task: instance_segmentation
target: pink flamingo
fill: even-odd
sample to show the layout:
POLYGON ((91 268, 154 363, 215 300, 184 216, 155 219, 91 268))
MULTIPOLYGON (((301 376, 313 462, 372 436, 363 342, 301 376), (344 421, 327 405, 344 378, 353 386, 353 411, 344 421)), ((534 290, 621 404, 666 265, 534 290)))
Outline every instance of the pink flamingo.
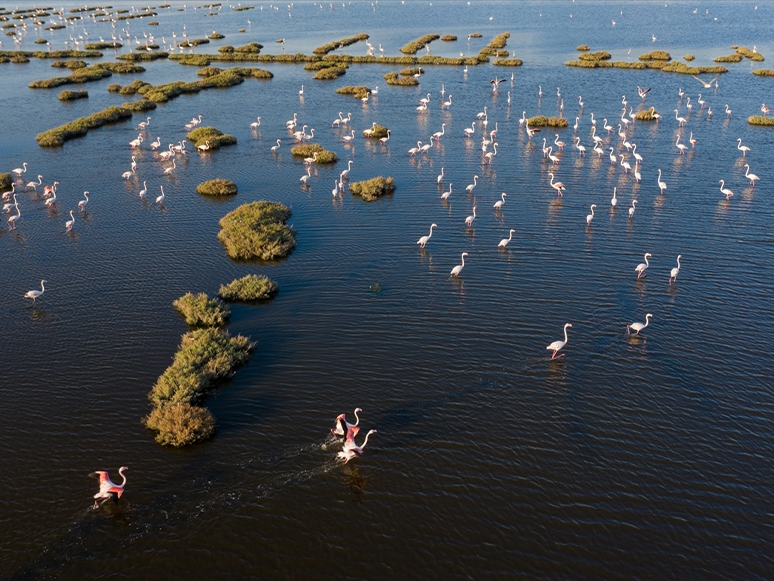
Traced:
POLYGON ((107 471, 96 471, 90 475, 99 477, 100 488, 98 493, 92 497, 95 499, 94 508, 99 507, 98 499, 104 499, 103 503, 112 498, 116 503, 122 496, 127 479, 123 471, 130 469, 126 466, 122 466, 118 471, 124 480, 120 485, 113 483, 110 479, 107 471))

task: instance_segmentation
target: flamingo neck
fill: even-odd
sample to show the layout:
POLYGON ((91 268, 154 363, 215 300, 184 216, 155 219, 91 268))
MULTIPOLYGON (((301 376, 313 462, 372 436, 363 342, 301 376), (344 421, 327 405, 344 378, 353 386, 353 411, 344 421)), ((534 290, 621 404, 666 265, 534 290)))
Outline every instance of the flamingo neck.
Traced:
POLYGON ((567 340, 568 342, 567 326, 564 327, 564 333, 565 343, 566 345, 567 340))

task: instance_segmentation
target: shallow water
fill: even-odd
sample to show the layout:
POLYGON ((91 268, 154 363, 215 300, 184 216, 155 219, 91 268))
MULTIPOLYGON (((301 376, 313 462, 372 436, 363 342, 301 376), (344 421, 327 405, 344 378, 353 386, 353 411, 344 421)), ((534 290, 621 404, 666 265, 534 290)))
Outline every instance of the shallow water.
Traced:
MULTIPOLYGON (((137 154, 138 179, 124 181, 139 117, 99 129, 58 149, 39 149, 33 137, 39 132, 126 100, 105 87, 139 78, 153 83, 196 79, 196 68, 157 61, 136 77, 120 75, 84 86, 91 98, 66 104, 55 99, 60 90, 28 90, 29 81, 62 74, 36 58, 26 65, 0 65, 3 172, 29 161, 28 177, 43 173, 45 183, 60 181, 56 211, 48 211, 34 192, 18 196, 22 215, 16 230, 1 229, 0 326, 3 338, 0 493, 0 576, 12 578, 167 578, 169 569, 199 579, 225 572, 270 578, 646 578, 771 579, 773 546, 770 507, 774 480, 770 328, 773 210, 768 159, 774 132, 746 125, 746 118, 771 99, 771 80, 749 74, 770 64, 770 4, 360 2, 251 11, 160 10, 158 28, 130 20, 132 35, 147 31, 167 39, 185 23, 190 38, 221 31, 227 37, 195 51, 212 52, 222 45, 260 41, 267 52, 280 52, 273 39, 286 37, 285 52, 310 52, 317 45, 364 31, 388 53, 428 32, 458 34, 459 42, 431 44, 432 55, 474 54, 504 30, 511 30, 508 46, 525 65, 515 69, 428 67, 418 88, 387 87, 382 75, 401 67, 354 65, 338 81, 317 82, 299 65, 257 65, 275 72, 274 79, 181 97, 154 110, 148 137, 176 143, 185 136, 184 123, 202 113, 204 122, 238 137, 239 145, 201 156, 191 153, 169 178, 146 146, 137 154), (235 305, 228 329, 258 342, 252 361, 206 402, 219 424, 213 441, 181 451, 159 448, 140 419, 150 410, 146 394, 171 358, 186 328, 170 302, 187 291, 216 293, 219 285, 248 273, 265 273, 281 286, 275 301, 263 306, 235 305), (729 44, 754 45, 767 62, 727 64, 731 71, 704 97, 715 115, 695 105, 689 116, 680 86, 695 103, 701 85, 689 77, 659 71, 581 70, 563 66, 583 42, 623 60, 653 49, 696 54, 696 65, 731 52, 729 44), (231 263, 216 238, 218 220, 237 205, 259 199, 282 201, 293 209, 296 251, 277 265, 231 263), (592 152, 590 112, 601 120, 620 118, 622 94, 637 111, 637 86, 652 87, 644 106, 655 106, 664 118, 658 124, 638 123, 626 133, 643 157, 642 184, 592 152), (567 187, 557 201, 540 147, 554 132, 539 132, 530 143, 517 120, 526 115, 559 114, 556 86, 572 122, 585 102, 577 134, 590 153, 582 158, 568 144, 554 173, 567 187), (339 164, 317 168, 307 190, 298 181, 304 164, 290 155, 292 143, 283 123, 297 112, 301 123, 316 128, 316 141, 340 154, 339 164), (327 439, 336 415, 362 406, 362 426, 379 432, 371 437, 365 455, 343 466, 335 460, 336 447, 327 439), (367 204, 349 194, 332 201, 333 181, 350 158, 353 181, 378 175, 394 176, 394 196, 367 204), (93 470, 131 466, 125 499, 117 507, 90 510, 93 470), (486 105, 499 154, 481 165, 479 121, 474 140, 462 136, 486 105), (214 176, 238 183, 240 193, 232 200, 209 200, 195 194, 195 185, 214 176), (697 147, 682 157, 673 109, 688 117, 697 147), (335 94, 336 86, 365 84, 380 91, 367 103, 335 94), (407 150, 445 125, 445 136, 427 155, 410 158, 407 150), (359 135, 375 121, 393 129, 387 145, 370 144, 359 135), (545 347, 571 322, 565 358, 553 361, 545 347), (339 112, 352 112, 353 147, 330 124, 339 112), (92 192, 86 216, 77 215, 73 234, 63 228, 84 189, 92 192), (146 179, 151 202, 163 184, 167 197, 164 208, 141 202, 136 195, 146 179), (35 309, 20 297, 43 277, 49 282, 35 309), (637 281, 634 269, 646 251, 653 255, 647 278, 637 281), (626 336, 626 325, 654 314, 641 336, 626 336), (466 265, 458 281, 447 275, 467 251, 466 265), (487 81, 499 74, 509 77, 496 96, 487 81), (449 111, 441 110, 440 86, 455 97, 449 111), (669 271, 682 254, 678 284, 669 286, 669 271), (753 189, 744 177, 745 163, 762 179, 753 189), (417 115, 418 99, 432 93, 432 107, 417 115), (438 224, 424 252, 414 242, 438 224), (662 197, 655 181, 659 167, 669 188, 662 197), (510 228, 517 230, 506 251, 497 250, 510 228), (736 194, 727 202, 719 191, 719 179, 736 194), (591 203, 598 204, 590 228, 584 223, 591 203), (474 229, 463 220, 478 206, 474 229), (476 174, 475 198, 464 193, 476 174), (627 212, 634 198, 639 202, 632 221, 627 212), (449 204, 439 195, 453 183, 449 204), (618 207, 610 208, 613 187, 617 187, 618 207), (744 159, 737 138, 752 149, 744 159), (501 213, 492 206, 507 193, 501 213), (260 132, 247 128, 260 115, 260 132), (445 168, 443 190, 435 178, 445 168)), ((89 22, 51 34, 53 48, 85 27, 92 39, 110 36, 110 25, 89 22)), ((626 151, 616 133, 599 132, 618 155, 626 151)), ((341 52, 365 54, 363 42, 341 52)), ((31 48, 37 33, 29 32, 22 48, 31 48)), ((572 126, 559 137, 570 144, 572 126)))

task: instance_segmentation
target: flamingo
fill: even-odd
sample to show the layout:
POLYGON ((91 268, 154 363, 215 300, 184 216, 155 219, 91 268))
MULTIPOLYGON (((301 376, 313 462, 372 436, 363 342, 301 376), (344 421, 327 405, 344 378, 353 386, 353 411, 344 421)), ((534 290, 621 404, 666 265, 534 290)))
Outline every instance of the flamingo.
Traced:
POLYGON ((505 202, 506 193, 502 193, 501 196, 501 200, 495 202, 494 207, 496 211, 500 211, 505 202))
POLYGON ((639 169, 639 162, 637 161, 635 162, 634 175, 637 183, 639 183, 640 182, 642 178, 641 173, 639 169))
POLYGON ((506 240, 506 238, 502 239, 501 240, 498 245, 498 248, 506 248, 506 247, 511 240, 512 239, 512 235, 515 231, 515 229, 510 229, 509 236, 506 240))
POLYGON ((387 136, 385 137, 380 138, 379 140, 381 144, 386 144, 386 143, 390 138, 390 129, 388 129, 387 132, 387 136))
POLYGON ((310 157, 304 158, 304 162, 307 164, 315 163, 318 155, 318 152, 314 152, 313 155, 313 157, 310 157))
MULTIPOLYGON (((20 216, 20 211, 18 207, 18 203, 16 199, 16 193, 13 197, 14 201, 14 206, 18 214, 14 216, 9 216, 8 221, 10 229, 15 229, 17 220, 20 216)), ((10 213, 10 207, 9 210, 10 213)))
POLYGON ((692 149, 694 149, 697 142, 697 139, 694 138, 692 132, 691 132, 689 137, 689 141, 691 144, 692 149))
POLYGON ((450 183, 449 186, 449 191, 447 192, 442 193, 441 197, 444 201, 448 200, 448 199, 452 192, 452 183, 450 183))
POLYGON ((638 273, 636 279, 640 279, 641 277, 648 276, 643 274, 645 270, 649 267, 648 257, 652 257, 651 253, 645 253, 644 258, 645 262, 638 264, 634 271, 638 273))
POLYGON ((617 160, 617 158, 614 154, 614 148, 610 147, 612 148, 609 148, 610 152, 609 157, 611 161, 611 165, 615 164, 617 160))
POLYGON ((147 117, 146 121, 140 122, 138 125, 138 129, 143 130, 147 129, 146 128, 150 123, 151 117, 147 117))
MULTIPOLYGON (((564 341, 558 340, 552 343, 545 348, 548 350, 552 350, 553 352, 551 359, 555 359, 557 355, 557 352, 565 346, 568 340, 567 329, 568 327, 572 327, 572 324, 568 323, 564 325, 564 341)), ((563 354, 558 356, 561 357, 565 355, 563 354)))
POLYGON ((281 145, 281 140, 279 139, 276 140, 276 145, 271 147, 270 150, 273 152, 271 153, 275 153, 280 149, 281 145))
POLYGON ((462 264, 460 265, 455 266, 452 270, 450 274, 450 276, 458 277, 465 265, 464 257, 468 255, 468 253, 464 251, 461 255, 462 264))
POLYGON ((307 173, 301 177, 299 181, 301 181, 302 182, 304 186, 306 186, 308 180, 311 176, 311 169, 308 165, 306 169, 307 173))
POLYGON ((633 219, 633 216, 635 212, 636 204, 638 202, 636 199, 632 201, 632 206, 633 207, 629 208, 629 218, 630 220, 633 219))
POLYGON ((147 191, 146 181, 143 181, 143 189, 139 192, 139 196, 141 199, 145 199, 147 191))
POLYGON ((261 122, 261 118, 259 115, 257 118, 257 121, 250 124, 250 129, 256 129, 259 127, 260 127, 261 122))
POLYGON ((591 222, 593 220, 594 214, 594 209, 596 206, 596 204, 592 204, 590 207, 591 211, 591 214, 587 215, 586 219, 587 223, 587 227, 591 222))
POLYGON ((741 145, 742 140, 743 139, 739 138, 737 139, 738 143, 737 149, 743 152, 743 157, 746 157, 746 153, 751 149, 747 146, 745 146, 741 145))
POLYGON ((603 129, 605 129, 609 136, 610 132, 614 129, 614 127, 608 124, 607 118, 604 118, 603 121, 603 129))
POLYGON ((167 175, 171 175, 172 173, 176 168, 176 164, 174 159, 172 159, 173 166, 168 168, 165 168, 164 170, 164 174, 167 175))
POLYGON ((558 165, 560 161, 560 158, 552 153, 552 148, 550 145, 547 149, 547 157, 551 160, 553 164, 558 165))
POLYGON ((79 201, 78 205, 79 211, 83 212, 85 208, 89 201, 88 195, 90 191, 84 191, 84 194, 85 200, 83 200, 79 201))
POLYGON ((55 192, 56 188, 59 183, 59 182, 55 181, 52 186, 44 186, 44 191, 43 196, 45 197, 55 192))
POLYGON ((434 223, 431 225, 429 234, 425 236, 422 236, 417 242, 420 246, 420 248, 424 248, 431 237, 432 236, 433 228, 438 226, 434 223))
POLYGON ((643 89, 639 86, 637 86, 639 96, 640 96, 643 101, 644 101, 647 94, 651 89, 652 88, 643 89))
POLYGON ((204 152, 210 149, 210 142, 208 139, 205 144, 199 145, 198 144, 197 148, 200 152, 204 152))
POLYGON ((562 191, 565 190, 565 186, 562 182, 558 182, 554 183, 554 174, 550 172, 548 174, 551 178, 551 184, 550 182, 551 187, 555 189, 556 190, 559 197, 563 197, 562 191))
POLYGON ((617 187, 614 187, 613 197, 611 200, 611 204, 614 208, 617 204, 617 202, 616 193, 617 187))
POLYGON ((371 137, 373 133, 376 126, 376 122, 372 122, 372 127, 364 130, 363 131, 364 136, 369 137, 371 137))
POLYGON ((729 107, 727 103, 725 105, 725 110, 727 117, 730 117, 732 113, 732 111, 729 107))
POLYGON ((637 145, 636 143, 632 145, 632 149, 633 155, 636 160, 637 161, 641 163, 643 160, 642 156, 636 152, 637 145))
POLYGON ((726 196, 726 200, 730 199, 734 194, 730 189, 724 187, 724 179, 723 181, 722 179, 718 181, 721 183, 720 192, 726 196))
MULTIPOLYGON (((15 183, 12 183, 12 190, 3 193, 2 195, 2 199, 5 200, 9 200, 15 193, 15 183)), ((46 186, 47 189, 50 186, 46 186)))
POLYGON ((702 96, 699 92, 697 102, 699 103, 701 108, 703 108, 706 103, 706 100, 702 99, 702 96))
POLYGON ((417 145, 418 146, 409 149, 408 151, 410 155, 411 156, 412 156, 419 152, 421 147, 422 142, 418 140, 417 145))
POLYGON ((472 137, 472 136, 475 132, 475 121, 471 126, 470 128, 466 128, 463 130, 465 135, 465 137, 472 137))
POLYGON ((359 425, 359 419, 358 412, 364 411, 358 407, 354 409, 354 414, 356 418, 356 424, 349 424, 345 419, 345 414, 341 414, 336 418, 335 427, 330 430, 332 435, 337 436, 346 436, 348 430, 359 425))
POLYGON ((678 111, 676 108, 674 111, 676 116, 676 120, 678 121, 680 127, 684 126, 687 121, 686 120, 684 117, 679 117, 678 115, 678 111))
POLYGON ((530 128, 528 124, 528 119, 525 123, 525 128, 527 132, 529 140, 535 133, 540 132, 540 129, 536 128, 530 128))
POLYGON ((346 141, 344 142, 350 143, 354 138, 355 134, 355 130, 351 130, 351 135, 347 135, 343 136, 343 139, 346 141))
POLYGON ((750 168, 749 164, 745 164, 746 171, 745 176, 746 178, 750 180, 750 185, 754 187, 756 181, 760 179, 757 175, 749 172, 750 168))
POLYGON ((563 149, 565 145, 565 143, 564 142, 559 140, 559 134, 555 134, 555 139, 554 144, 557 145, 558 149, 563 149))
POLYGON ((338 112, 339 118, 334 120, 331 125, 332 126, 340 126, 341 123, 343 119, 343 114, 340 110, 339 114, 338 112))
POLYGON ((592 126, 592 139, 594 140, 595 144, 595 145, 599 145, 603 142, 602 138, 596 135, 596 126, 592 126))
POLYGON ((31 298, 33 301, 32 305, 35 305, 36 299, 40 297, 45 291, 44 284, 48 281, 44 280, 41 280, 41 291, 35 290, 31 290, 26 293, 23 298, 31 298))
POLYGON ((677 267, 673 268, 671 271, 669 280, 669 284, 672 284, 673 280, 675 283, 680 270, 680 261, 681 255, 678 255, 677 260, 677 267))
POLYGON ((484 155, 484 156, 487 160, 487 162, 491 164, 491 162, 494 156, 496 156, 498 143, 496 141, 493 145, 493 152, 489 152, 484 155))
POLYGON ((688 148, 686 145, 679 143, 680 136, 678 134, 676 141, 676 146, 679 150, 681 155, 685 154, 684 153, 688 148))
POLYGON ((627 334, 630 334, 630 329, 634 329, 636 331, 634 335, 638 335, 640 331, 647 327, 649 323, 649 320, 653 315, 649 313, 646 316, 646 321, 644 324, 639 322, 632 323, 627 326, 627 334))
POLYGON ((625 169, 625 173, 628 174, 628 172, 631 168, 631 165, 627 162, 625 160, 623 156, 621 156, 621 161, 620 165, 625 169))
POLYGON ((474 204, 473 209, 473 214, 468 216, 465 221, 467 227, 471 229, 474 219, 475 221, 476 215, 476 207, 474 204))
POLYGON ((762 113, 763 112, 765 118, 767 116, 771 109, 764 104, 766 103, 762 104, 760 109, 762 113))
POLYGON ((57 197, 56 195, 56 191, 54 191, 52 195, 52 197, 48 198, 45 202, 45 206, 49 208, 50 208, 55 205, 57 197))
POLYGON ((36 190, 37 186, 42 184, 42 175, 38 175, 38 182, 31 181, 26 184, 26 189, 28 190, 31 188, 36 190))
POLYGON ((440 139, 445 133, 445 123, 442 123, 442 130, 439 132, 434 133, 431 138, 431 139, 440 140, 440 139))
POLYGON ((591 112, 591 120, 592 128, 595 129, 597 124, 597 120, 594 117, 594 112, 591 112))
POLYGON ((519 125, 520 127, 527 121, 526 112, 527 111, 523 111, 523 114, 521 119, 519 119, 519 125))
POLYGON ((151 149, 155 151, 157 148, 161 146, 160 136, 158 136, 156 141, 150 143, 150 145, 151 149))
POLYGON ((94 508, 99 507, 98 500, 104 498, 104 502, 112 498, 116 503, 122 496, 127 479, 124 472, 130 469, 126 466, 122 466, 119 470, 119 475, 123 477, 123 481, 120 485, 113 483, 110 479, 107 471, 96 471, 90 475, 99 477, 99 492, 92 497, 95 499, 94 508))
POLYGON ((338 453, 338 457, 344 460, 346 463, 357 455, 361 455, 370 435, 378 432, 375 429, 368 432, 362 445, 357 446, 354 439, 359 431, 359 427, 353 427, 348 433, 345 441, 343 450, 338 453))
POLYGON ((444 169, 442 166, 441 171, 441 172, 437 177, 437 184, 440 186, 444 177, 444 169))
POLYGON ((293 119, 288 121, 286 121, 286 127, 291 129, 295 127, 297 123, 297 113, 293 113, 293 119))
POLYGON ((12 170, 12 173, 16 174, 16 177, 19 178, 27 171, 27 162, 23 162, 23 168, 16 168, 12 170))
POLYGON ((663 194, 667 187, 666 183, 661 179, 662 174, 662 170, 658 168, 658 178, 657 183, 660 189, 660 193, 663 194))
POLYGON ((347 178, 348 174, 349 173, 351 169, 351 165, 353 164, 353 160, 348 160, 348 164, 346 169, 341 172, 340 177, 345 178, 347 178))
POLYGON ((75 222, 72 209, 69 213, 71 217, 71 220, 67 221, 65 225, 66 227, 66 231, 68 232, 72 231, 73 225, 74 227, 74 222, 75 222))
POLYGON ((485 106, 483 112, 479 112, 477 115, 477 119, 481 120, 487 117, 487 107, 485 106))
POLYGON ((332 191, 332 196, 335 198, 339 193, 339 182, 336 180, 334 180, 334 188, 332 191))
POLYGON ((163 188, 163 186, 160 186, 161 191, 161 195, 156 198, 156 203, 162 206, 165 198, 165 194, 163 188))
POLYGON ((580 137, 575 136, 575 145, 579 152, 580 157, 581 156, 585 156, 586 149, 584 145, 580 145, 580 137))
POLYGON ((474 176, 474 182, 466 187, 466 191, 470 194, 476 186, 477 184, 477 180, 479 176, 475 175, 474 176))
POLYGON ((298 93, 300 97, 303 97, 304 93, 304 85, 302 84, 301 88, 298 93))
POLYGON ((449 109, 452 103, 452 96, 450 93, 448 100, 442 103, 442 109, 446 108, 449 109))

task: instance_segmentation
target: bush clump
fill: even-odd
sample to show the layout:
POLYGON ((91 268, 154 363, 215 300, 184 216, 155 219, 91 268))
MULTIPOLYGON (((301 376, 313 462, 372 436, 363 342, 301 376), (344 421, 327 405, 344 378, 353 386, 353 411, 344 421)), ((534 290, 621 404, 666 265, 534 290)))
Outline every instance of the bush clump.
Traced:
POLYGON ((102 42, 88 43, 83 47, 87 50, 97 50, 108 49, 110 48, 115 49, 122 48, 123 44, 119 42, 106 42, 102 42))
POLYGON ((510 66, 515 67, 522 66, 523 62, 519 59, 515 58, 508 59, 496 59, 491 63, 495 66, 510 66))
POLYGON ((714 62, 720 62, 737 63, 743 61, 743 56, 737 53, 733 53, 733 54, 717 57, 714 59, 714 62))
POLYGON ((761 62, 765 60, 763 56, 759 53, 753 51, 746 47, 738 47, 734 50, 740 55, 752 61, 761 62))
POLYGON ((51 65, 51 67, 58 68, 67 68, 73 70, 88 67, 87 63, 81 60, 72 60, 64 61, 60 60, 58 61, 54 61, 51 65))
POLYGON ((443 35, 441 38, 442 41, 449 42, 458 40, 456 35, 446 34, 448 35, 443 35))
POLYGON ((335 50, 355 43, 359 41, 366 40, 370 37, 368 34, 363 33, 320 46, 314 49, 313 53, 317 55, 324 55, 335 50))
POLYGON ((688 62, 691 62, 696 59, 695 55, 691 54, 687 54, 683 56, 684 60, 688 62))
POLYGON ((76 91, 64 90, 58 95, 58 99, 62 101, 68 101, 86 98, 88 98, 88 92, 84 90, 82 91, 76 91))
POLYGON ((140 113, 156 109, 157 105, 153 102, 142 99, 123 103, 122 107, 134 113, 140 113))
POLYGON ((363 133, 364 137, 375 139, 380 139, 388 136, 388 128, 379 124, 375 124, 368 132, 364 131, 363 133))
POLYGON ((697 75, 702 73, 717 74, 727 73, 728 69, 720 65, 712 66, 691 67, 683 63, 674 60, 660 69, 664 72, 683 74, 697 75))
POLYGON ((210 299, 206 293, 200 293, 195 295, 189 292, 173 302, 174 308, 184 317, 187 324, 193 327, 219 327, 225 325, 230 315, 230 309, 224 305, 217 299, 210 299))
POLYGON ((0 173, 0 191, 4 192, 11 188, 13 181, 10 173, 0 173))
POLYGON ((229 257, 236 260, 274 260, 284 258, 290 254, 296 245, 294 231, 285 224, 291 215, 291 210, 279 202, 257 201, 240 206, 222 218, 219 223, 221 228, 217 239, 223 244, 229 257))
POLYGON ((199 66, 208 66, 211 61, 207 55, 199 54, 193 54, 189 55, 185 55, 177 61, 182 65, 199 66))
POLYGON ((237 144, 237 138, 231 135, 225 134, 213 127, 201 127, 189 132, 185 137, 196 146, 203 145, 209 140, 209 149, 219 149, 221 146, 237 144))
POLYGON ((112 76, 112 72, 103 68, 94 67, 79 68, 74 70, 70 76, 66 77, 57 77, 41 80, 33 81, 28 84, 29 88, 54 88, 62 85, 71 84, 77 84, 101 80, 101 79, 112 76))
POLYGON ((371 91, 368 87, 364 86, 345 86, 337 89, 336 92, 338 94, 351 95, 356 98, 360 99, 364 98, 369 95, 371 91))
POLYGON ((657 118, 658 113, 653 106, 647 110, 639 111, 635 116, 636 120, 641 121, 657 121, 658 117, 657 118))
POLYGON ((483 35, 480 33, 472 33, 468 35, 468 38, 482 38, 483 35))
POLYGON ((36 44, 46 44, 48 41, 46 39, 42 38, 38 38, 33 42, 36 44))
POLYGON ((332 67, 320 69, 313 75, 313 79, 320 80, 333 80, 338 78, 346 73, 346 67, 342 66, 335 66, 337 67, 332 67))
POLYGON ((579 55, 579 60, 586 61, 602 61, 611 59, 611 55, 608 51, 604 51, 590 52, 585 52, 579 55))
POLYGON ((398 72, 390 72, 384 75, 384 79, 388 85, 411 86, 419 85, 419 81, 415 77, 411 76, 405 77, 401 77, 398 72))
POLYGON ((198 76, 206 78, 217 75, 223 72, 222 68, 211 66, 207 66, 198 70, 196 74, 198 76))
POLYGON ((643 61, 651 61, 655 60, 662 61, 671 61, 672 59, 670 54, 665 51, 658 50, 643 54, 638 57, 638 60, 643 61))
POLYGON ((770 118, 757 115, 759 116, 752 116, 748 118, 748 124, 752 125, 763 126, 774 126, 774 118, 770 118))
POLYGON ((150 26, 159 26, 159 22, 157 21, 151 21, 147 23, 149 27, 150 26))
POLYGON ((567 119, 555 117, 535 116, 536 117, 529 118, 527 122, 530 127, 543 127, 564 128, 568 127, 568 123, 567 119))
POLYGON ((217 178, 203 182, 197 186, 196 192, 201 195, 214 196, 229 196, 238 194, 238 189, 235 183, 229 180, 217 178))
POLYGON ((419 50, 423 48, 431 42, 440 38, 440 35, 436 34, 429 34, 421 37, 407 44, 399 49, 402 53, 411 55, 416 54, 419 50))
POLYGON ((213 40, 219 40, 225 38, 225 35, 222 34, 215 31, 212 31, 214 32, 209 35, 208 34, 208 39, 213 40))
POLYGON ((125 120, 131 117, 132 112, 123 107, 113 106, 87 117, 79 118, 74 121, 61 126, 41 133, 36 136, 37 143, 43 147, 55 147, 63 145, 65 141, 84 135, 91 129, 97 128, 110 123, 114 123, 125 120))
POLYGON ((25 64, 30 62, 30 59, 25 56, 19 55, 18 55, 11 58, 11 63, 20 64, 25 64))
POLYGON ((394 181, 392 177, 384 178, 382 175, 368 180, 355 182, 350 185, 350 191, 353 195, 361 197, 365 201, 373 201, 384 195, 393 193, 395 189, 394 181))
POLYGON ((583 44, 579 45, 576 48, 577 51, 589 51, 590 49, 589 45, 583 44))
POLYGON ((145 426, 156 433, 155 440, 159 445, 175 447, 183 447, 207 440, 215 434, 215 421, 211 413, 206 408, 185 403, 156 407, 144 420, 145 426))
POLYGON ((420 75, 426 72, 420 67, 407 67, 398 72, 402 76, 413 76, 418 74, 420 75))
POLYGON ((321 61, 311 62, 308 63, 304 66, 304 70, 309 71, 318 71, 322 69, 334 67, 338 67, 342 66, 347 67, 347 64, 331 60, 319 60, 321 61))
POLYGON ((336 153, 325 149, 320 144, 303 144, 295 146, 291 150, 291 154, 298 157, 311 158, 315 157, 315 153, 317 154, 315 163, 320 164, 329 164, 336 163, 338 160, 336 153))
POLYGON ((754 74, 758 76, 774 76, 774 70, 770 69, 757 69, 753 71, 753 75, 754 74))
POLYGON ((277 283, 262 275, 254 275, 250 274, 240 279, 236 279, 227 285, 221 285, 219 295, 222 300, 232 302, 238 301, 248 302, 272 299, 278 293, 278 287, 277 283))

